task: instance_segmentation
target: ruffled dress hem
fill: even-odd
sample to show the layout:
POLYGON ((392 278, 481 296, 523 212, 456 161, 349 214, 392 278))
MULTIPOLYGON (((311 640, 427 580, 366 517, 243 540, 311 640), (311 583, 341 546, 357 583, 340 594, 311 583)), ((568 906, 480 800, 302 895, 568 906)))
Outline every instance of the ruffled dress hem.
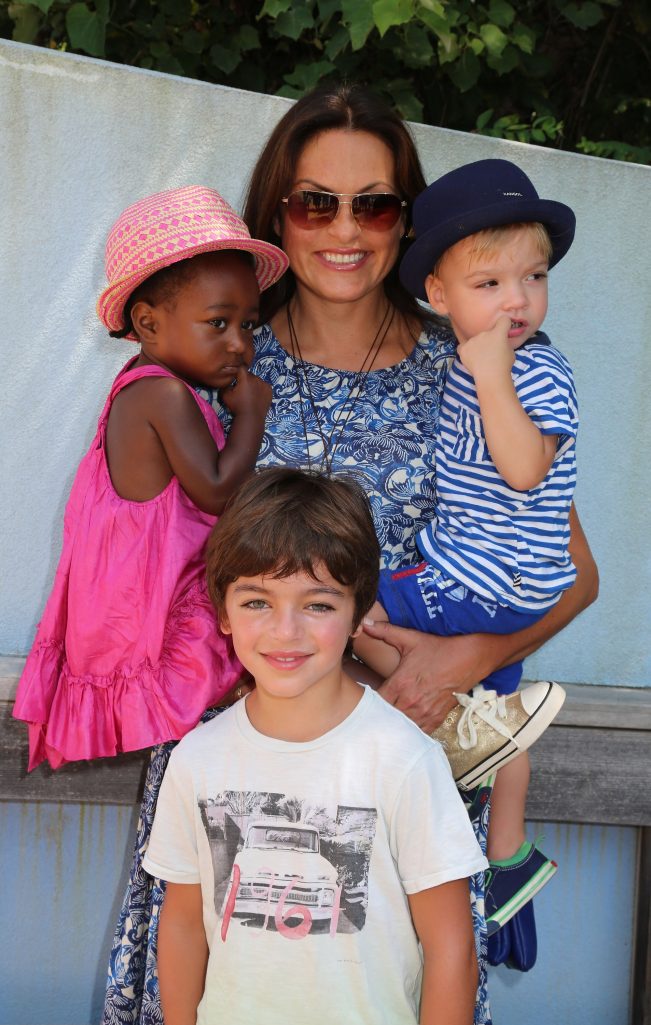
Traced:
POLYGON ((218 703, 240 676, 241 667, 232 650, 230 639, 220 633, 215 616, 203 586, 198 584, 173 611, 167 625, 166 642, 157 665, 146 661, 130 670, 122 665, 109 675, 73 674, 67 661, 62 643, 53 639, 41 639, 29 653, 13 715, 29 724, 29 772, 46 759, 54 770, 66 762, 112 756, 179 739, 195 726, 206 709, 218 703))

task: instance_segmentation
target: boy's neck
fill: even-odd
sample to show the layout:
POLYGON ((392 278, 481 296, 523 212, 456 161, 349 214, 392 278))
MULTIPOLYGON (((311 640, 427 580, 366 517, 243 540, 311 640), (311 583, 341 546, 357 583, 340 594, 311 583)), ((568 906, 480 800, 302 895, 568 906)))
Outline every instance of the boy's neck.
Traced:
POLYGON ((318 739, 342 723, 353 711, 363 696, 363 687, 341 671, 340 678, 327 688, 317 686, 296 697, 285 698, 267 694, 262 687, 256 688, 246 699, 246 713, 250 723, 259 733, 277 740, 296 743, 303 743, 318 739))

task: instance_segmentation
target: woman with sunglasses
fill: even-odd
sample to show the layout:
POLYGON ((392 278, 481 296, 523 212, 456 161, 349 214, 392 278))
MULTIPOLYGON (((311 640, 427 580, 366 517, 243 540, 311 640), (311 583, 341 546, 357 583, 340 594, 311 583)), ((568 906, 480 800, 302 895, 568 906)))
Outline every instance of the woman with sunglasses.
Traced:
MULTIPOLYGON (((358 86, 326 84, 299 100, 276 125, 253 170, 243 217, 253 235, 281 246, 290 259, 290 270, 262 296, 261 317, 266 323, 256 336, 255 372, 272 383, 274 394, 259 464, 290 464, 357 476, 371 499, 385 566, 393 566, 403 554, 415 552, 415 536, 432 514, 435 499, 434 452, 440 398, 455 340, 449 330, 405 291, 398 280, 398 264, 409 243, 409 209, 425 183, 414 143, 403 121, 375 95, 358 86)), ((396 645, 403 658, 400 666, 381 692, 427 731, 434 729, 456 702, 451 691, 468 690, 497 666, 524 658, 561 629, 596 597, 597 571, 575 510, 571 513, 571 552, 578 579, 556 608, 534 627, 514 635, 441 638, 379 624, 370 631, 396 645)))
MULTIPOLYGON (((408 244, 409 206, 426 185, 412 138, 402 120, 376 96, 361 87, 323 86, 294 104, 274 129, 253 170, 244 217, 253 236, 283 246, 291 266, 279 283, 262 294, 261 317, 265 323, 256 336, 255 374, 271 382, 274 394, 258 465, 292 465, 355 476, 370 497, 385 566, 397 565, 415 550, 415 534, 431 519, 435 501, 434 454, 440 399, 454 343, 453 335, 401 287, 396 268, 408 244)), ((512 636, 486 635, 441 638, 379 623, 372 631, 396 646, 402 655, 401 666, 379 691, 429 733, 457 702, 452 692, 469 689, 499 665, 523 658, 564 626, 596 596, 596 569, 576 515, 572 519, 572 557, 578 572, 576 583, 536 626, 512 636)), ((158 912, 163 899, 163 885, 147 876, 140 863, 147 845, 158 790, 172 746, 156 749, 146 780, 133 869, 113 948, 103 1025, 159 1025, 161 1018, 155 965, 158 912)), ((470 888, 480 968, 475 1024, 490 1022, 486 986, 482 879, 474 878, 470 888)), ((469 811, 484 849, 488 824, 484 790, 469 811)), ((240 684, 236 698, 248 689, 240 684)))
MULTIPOLYGON (((415 553, 415 537, 433 511, 435 499, 434 456, 440 399, 454 343, 452 333, 402 289, 396 271, 408 244, 410 204, 426 185, 414 144, 404 122, 376 96, 360 87, 325 85, 298 101, 279 122, 255 164, 243 217, 253 235, 282 247, 290 259, 290 271, 262 297, 261 314, 266 323, 256 336, 255 373, 272 383, 273 397, 259 464, 289 464, 355 476, 370 497, 385 566, 394 566, 402 555, 415 553)), ((368 631, 396 646, 402 657, 401 666, 379 691, 429 733, 455 705, 454 691, 467 691, 498 666, 527 656, 596 598, 597 571, 578 519, 573 511, 571 548, 578 580, 555 609, 531 629, 510 636, 484 635, 442 638, 380 623, 368 631)), ((474 1022, 490 1021, 485 982, 485 940, 479 943, 480 981, 474 1022)), ((475 929, 480 939, 484 928, 482 879, 473 879, 471 888, 475 929)), ((487 816, 480 813, 486 790, 469 810, 482 846, 486 844, 487 816)))

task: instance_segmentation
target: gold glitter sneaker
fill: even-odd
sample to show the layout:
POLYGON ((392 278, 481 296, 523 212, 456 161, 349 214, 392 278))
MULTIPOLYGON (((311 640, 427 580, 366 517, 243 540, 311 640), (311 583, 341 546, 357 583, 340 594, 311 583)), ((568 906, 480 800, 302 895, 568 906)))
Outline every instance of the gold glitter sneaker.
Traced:
POLYGON ((450 763, 455 781, 461 790, 470 790, 476 788, 493 773, 526 750, 534 743, 556 716, 565 699, 565 692, 559 684, 544 681, 534 683, 520 691, 501 696, 478 685, 470 694, 454 693, 459 702, 431 736, 440 742, 450 763))

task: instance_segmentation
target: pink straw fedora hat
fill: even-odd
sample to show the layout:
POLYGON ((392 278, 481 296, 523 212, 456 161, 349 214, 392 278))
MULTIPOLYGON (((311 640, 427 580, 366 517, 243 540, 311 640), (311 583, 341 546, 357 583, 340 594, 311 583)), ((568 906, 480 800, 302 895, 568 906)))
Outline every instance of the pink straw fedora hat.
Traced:
POLYGON ((106 244, 105 263, 108 286, 100 295, 97 305, 98 316, 110 332, 124 329, 124 307, 129 297, 142 282, 161 269, 204 252, 233 249, 251 252, 255 259, 255 273, 261 290, 268 288, 278 280, 288 267, 288 259, 282 250, 272 244, 252 238, 244 222, 215 190, 200 186, 187 186, 158 193, 136 202, 125 210, 112 227, 106 244))

